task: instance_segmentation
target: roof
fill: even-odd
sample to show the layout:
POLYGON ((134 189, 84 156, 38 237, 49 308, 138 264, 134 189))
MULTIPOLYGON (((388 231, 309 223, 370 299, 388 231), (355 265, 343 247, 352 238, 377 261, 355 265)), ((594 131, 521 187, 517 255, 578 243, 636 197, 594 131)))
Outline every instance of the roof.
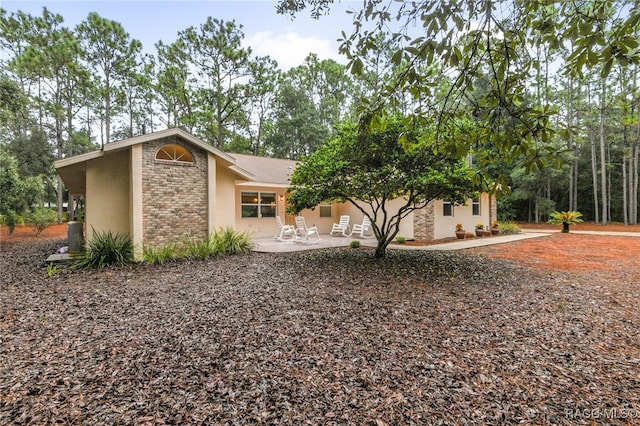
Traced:
POLYGON ((116 152, 130 147, 139 144, 173 136, 179 137, 186 142, 196 146, 212 154, 222 161, 228 168, 237 174, 240 179, 251 181, 255 179, 255 176, 242 167, 238 165, 235 158, 224 152, 202 141, 184 130, 177 128, 168 129, 109 143, 105 144, 102 149, 84 154, 79 155, 66 158, 55 161, 55 166, 70 192, 75 195, 79 195, 84 194, 86 186, 86 163, 93 159, 99 158, 111 152, 116 152))
POLYGON ((236 159, 236 164, 243 169, 248 171, 254 175, 254 181, 246 184, 256 185, 256 183, 265 184, 272 186, 289 186, 290 182, 290 177, 298 162, 293 160, 264 157, 242 154, 231 153, 231 156, 236 159))

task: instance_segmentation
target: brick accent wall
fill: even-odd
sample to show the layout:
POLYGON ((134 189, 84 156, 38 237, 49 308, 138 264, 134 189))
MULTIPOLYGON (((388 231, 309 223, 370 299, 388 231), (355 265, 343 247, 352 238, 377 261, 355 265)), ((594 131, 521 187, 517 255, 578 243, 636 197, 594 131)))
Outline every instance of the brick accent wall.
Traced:
POLYGON ((186 233, 196 238, 204 238, 208 235, 207 201, 207 153, 190 144, 184 143, 179 137, 170 137, 143 144, 142 175, 143 209, 143 237, 145 245, 158 247, 181 239, 186 233), (158 149, 165 144, 176 144, 184 147, 193 155, 194 164, 185 164, 157 161, 155 157, 158 149))
POLYGON ((425 208, 413 211, 414 223, 414 239, 419 240, 426 241, 434 239, 435 232, 434 215, 434 207, 435 201, 430 201, 425 208))

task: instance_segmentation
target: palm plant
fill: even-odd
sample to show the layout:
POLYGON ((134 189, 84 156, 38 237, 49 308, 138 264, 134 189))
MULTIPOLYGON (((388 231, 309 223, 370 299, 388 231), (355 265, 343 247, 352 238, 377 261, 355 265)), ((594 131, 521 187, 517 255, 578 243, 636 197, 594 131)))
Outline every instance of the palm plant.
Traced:
POLYGON ((582 218, 582 213, 575 211, 565 211, 561 212, 555 211, 550 214, 550 218, 548 223, 559 225, 559 224, 563 225, 561 233, 569 233, 569 226, 575 224, 583 222, 582 218))

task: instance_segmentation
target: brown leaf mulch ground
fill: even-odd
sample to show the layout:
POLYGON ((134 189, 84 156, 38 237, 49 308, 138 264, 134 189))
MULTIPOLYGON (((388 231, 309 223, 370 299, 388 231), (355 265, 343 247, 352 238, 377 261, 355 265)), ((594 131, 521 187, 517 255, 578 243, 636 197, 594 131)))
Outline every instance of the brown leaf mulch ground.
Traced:
POLYGON ((41 259, 65 242, 43 238, 2 243, 0 263, 0 424, 351 424, 355 425, 446 424, 638 424, 640 420, 640 272, 635 264, 640 238, 553 234, 549 237, 458 252, 391 251, 385 261, 372 260, 370 249, 338 249, 279 254, 260 253, 159 266, 142 265, 93 272, 65 271, 49 278, 41 259), (603 261, 618 246, 614 260, 603 261), (581 267, 558 269, 561 264, 581 267), (550 265, 544 257, 559 261, 550 265))

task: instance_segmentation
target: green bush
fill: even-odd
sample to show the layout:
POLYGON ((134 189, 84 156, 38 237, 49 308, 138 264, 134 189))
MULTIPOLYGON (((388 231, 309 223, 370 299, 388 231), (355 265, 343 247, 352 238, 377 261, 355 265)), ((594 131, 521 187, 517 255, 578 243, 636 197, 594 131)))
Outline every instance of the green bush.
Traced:
POLYGON ((36 236, 40 236, 41 232, 57 220, 56 212, 48 208, 42 207, 37 207, 28 217, 28 222, 34 226, 34 231, 36 236))
POLYGON ((253 245, 248 232, 238 232, 229 227, 227 227, 216 232, 211 235, 211 243, 214 249, 214 254, 218 255, 225 254, 239 254, 249 252, 253 246, 253 245))
POLYGON ((115 234, 110 231, 102 233, 93 232, 93 237, 88 243, 85 251, 77 256, 73 267, 85 269, 94 268, 104 268, 108 266, 123 266, 134 261, 133 254, 133 244, 129 235, 117 233, 115 234))
POLYGON ((400 244, 405 244, 406 242, 406 238, 401 236, 396 238, 396 242, 400 244))
POLYGON ((521 229, 517 223, 512 221, 507 221, 509 222, 501 222, 499 226, 500 232, 502 234, 508 235, 511 234, 517 234, 521 233, 521 229))
POLYGON ((6 214, 3 217, 4 222, 7 226, 9 229, 10 234, 14 232, 17 223, 19 218, 17 214, 14 210, 8 210, 6 214))
POLYGON ((361 246, 361 242, 358 240, 352 240, 350 243, 350 247, 353 248, 359 248, 361 246))

